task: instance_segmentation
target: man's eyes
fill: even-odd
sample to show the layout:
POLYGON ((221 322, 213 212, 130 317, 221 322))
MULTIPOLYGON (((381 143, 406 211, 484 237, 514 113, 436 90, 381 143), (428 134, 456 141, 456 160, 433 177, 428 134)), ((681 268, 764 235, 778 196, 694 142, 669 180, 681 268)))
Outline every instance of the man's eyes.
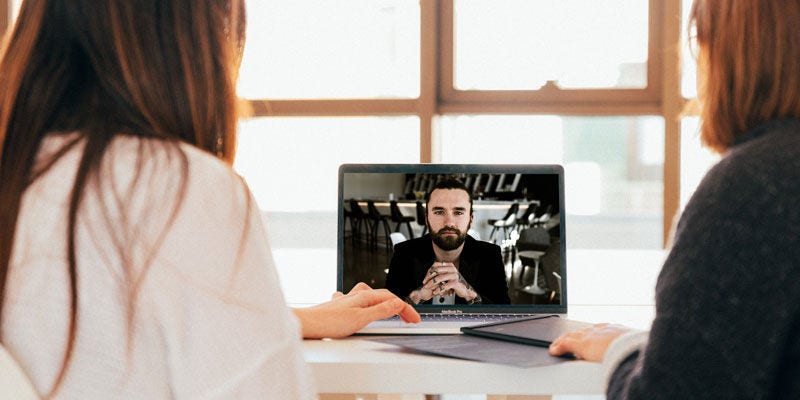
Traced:
MULTIPOLYGON (((442 210, 434 210, 433 213, 435 215, 444 215, 446 211, 442 210)), ((460 216, 465 214, 465 212, 464 211, 456 210, 457 211, 453 211, 453 215, 460 216)))

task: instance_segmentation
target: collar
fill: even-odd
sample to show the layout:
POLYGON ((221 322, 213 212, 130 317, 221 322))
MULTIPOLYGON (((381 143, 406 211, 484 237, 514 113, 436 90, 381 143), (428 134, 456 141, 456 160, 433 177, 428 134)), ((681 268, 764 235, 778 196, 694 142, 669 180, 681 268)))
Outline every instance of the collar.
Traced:
POLYGON ((781 118, 767 121, 760 124, 741 135, 735 138, 729 150, 768 134, 778 131, 784 131, 789 130, 796 131, 800 131, 800 120, 791 118, 781 118))

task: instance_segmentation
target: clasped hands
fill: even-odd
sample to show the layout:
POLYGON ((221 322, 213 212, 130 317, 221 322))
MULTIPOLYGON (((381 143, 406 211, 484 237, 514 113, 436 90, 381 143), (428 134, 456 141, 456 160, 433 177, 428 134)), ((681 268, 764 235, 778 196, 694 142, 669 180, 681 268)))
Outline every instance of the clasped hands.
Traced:
POLYGON ((469 302, 475 302, 480 297, 470 284, 466 281, 452 262, 436 261, 431 266, 426 273, 421 286, 412 292, 407 298, 414 304, 429 300, 436 295, 443 296, 449 293, 453 293, 469 302))

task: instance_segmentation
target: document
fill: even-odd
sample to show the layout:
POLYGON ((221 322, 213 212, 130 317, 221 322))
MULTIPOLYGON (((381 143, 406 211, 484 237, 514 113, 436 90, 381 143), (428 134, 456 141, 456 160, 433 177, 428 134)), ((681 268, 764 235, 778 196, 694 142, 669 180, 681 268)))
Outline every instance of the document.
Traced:
POLYGON ((564 333, 592 325, 590 323, 564 319, 557 316, 547 316, 506 322, 494 323, 461 328, 462 334, 453 335, 409 336, 386 337, 371 339, 373 341, 400 346, 414 351, 455 358, 521 367, 532 367, 552 365, 568 361, 573 357, 556 357, 550 355, 547 348, 551 342, 564 333))
POLYGON ((465 335, 461 334, 454 335, 418 335, 385 337, 368 339, 373 341, 395 345, 417 352, 467 360, 486 362, 525 368, 558 364, 571 360, 567 358, 551 356, 546 348, 465 335))

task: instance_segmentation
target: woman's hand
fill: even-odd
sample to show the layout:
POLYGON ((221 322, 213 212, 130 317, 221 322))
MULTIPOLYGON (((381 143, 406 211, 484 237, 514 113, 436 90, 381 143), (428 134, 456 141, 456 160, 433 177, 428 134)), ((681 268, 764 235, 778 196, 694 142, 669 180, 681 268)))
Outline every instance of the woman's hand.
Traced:
POLYGON ((606 351, 613 340, 630 330, 620 325, 613 325, 604 323, 595 325, 575 331, 569 332, 561 336, 551 343, 549 350, 550 354, 556 356, 564 355, 570 353, 576 357, 585 360, 598 362, 602 361, 606 351))
POLYGON ((386 289, 373 289, 364 283, 358 283, 347 295, 340 292, 334 294, 332 300, 309 308, 297 308, 292 310, 301 322, 302 333, 304 338, 333 338, 349 336, 373 321, 399 315, 403 321, 417 324, 420 320, 420 316, 412 306, 397 297, 386 289))

